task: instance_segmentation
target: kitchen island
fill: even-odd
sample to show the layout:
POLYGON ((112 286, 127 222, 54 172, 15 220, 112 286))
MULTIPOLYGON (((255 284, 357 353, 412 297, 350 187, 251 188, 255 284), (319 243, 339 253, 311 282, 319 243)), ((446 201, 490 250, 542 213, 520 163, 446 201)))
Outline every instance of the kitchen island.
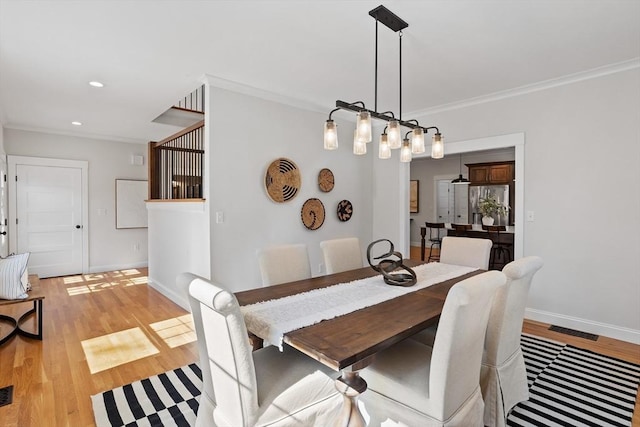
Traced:
MULTIPOLYGON (((515 226, 506 226, 506 231, 501 231, 496 241, 495 235, 491 238, 494 243, 503 243, 507 245, 510 252, 510 259, 513 260, 513 251, 515 230, 515 226)), ((483 238, 487 239, 490 238, 489 233, 485 230, 483 230, 481 225, 477 224, 473 224, 471 230, 464 231, 465 237, 474 238, 483 238)), ((421 247, 420 252, 422 261, 425 261, 425 251, 427 235, 427 227, 420 227, 421 241, 421 247)), ((445 230, 442 234, 446 233, 447 236, 456 236, 458 232, 452 228, 451 224, 445 222, 445 230)))

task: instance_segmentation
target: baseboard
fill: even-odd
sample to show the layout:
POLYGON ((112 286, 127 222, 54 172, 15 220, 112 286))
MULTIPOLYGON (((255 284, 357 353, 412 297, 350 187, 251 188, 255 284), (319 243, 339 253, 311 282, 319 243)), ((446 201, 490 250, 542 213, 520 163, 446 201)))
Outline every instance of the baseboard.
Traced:
POLYGON ((568 328, 599 335, 632 343, 640 346, 640 331, 608 324, 601 323, 579 318, 544 311, 526 308, 525 317, 527 319, 568 328))
POLYGON ((94 273, 100 273, 104 272, 130 269, 139 268, 144 268, 148 267, 148 261, 139 262, 128 264, 123 264, 100 266, 91 266, 89 269, 89 273, 93 274, 94 273))
POLYGON ((191 311, 188 299, 186 295, 181 295, 179 290, 175 289, 175 286, 173 287, 166 286, 148 276, 148 285, 162 294, 173 302, 189 312, 191 311))

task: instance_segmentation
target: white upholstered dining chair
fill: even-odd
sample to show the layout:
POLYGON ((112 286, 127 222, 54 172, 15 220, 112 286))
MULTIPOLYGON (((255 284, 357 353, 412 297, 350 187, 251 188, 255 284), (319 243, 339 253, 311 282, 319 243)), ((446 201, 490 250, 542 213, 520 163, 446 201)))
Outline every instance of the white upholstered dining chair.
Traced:
POLYGON ((492 243, 491 239, 485 239, 447 236, 442 238, 440 257, 441 263, 473 267, 486 270, 488 269, 492 243))
POLYGON ((506 279, 503 273, 496 271, 489 271, 461 281, 452 287, 446 298, 433 348, 414 340, 406 339, 377 354, 372 364, 360 372, 369 387, 360 397, 359 407, 369 420, 368 426, 381 426, 388 419, 400 425, 417 426, 483 426, 484 406, 479 381, 484 342, 490 307, 496 291, 505 284, 506 279))
POLYGON ((262 281, 263 286, 267 286, 299 280, 311 278, 311 269, 306 244, 290 244, 288 245, 281 245, 264 248, 258 251, 258 260, 261 273, 262 281))
POLYGON ((543 265, 543 260, 535 255, 509 262, 502 270, 507 278, 507 286, 497 293, 491 311, 488 324, 480 380, 485 406, 484 424, 490 426, 502 427, 506 425, 506 418, 510 410, 519 402, 528 400, 529 396, 525 364, 520 342, 524 315, 530 286, 534 275, 543 265))
POLYGON ((363 266, 363 259, 359 239, 355 237, 344 238, 328 240, 320 242, 320 247, 322 251, 326 268, 326 273, 331 274, 364 267, 363 266))
POLYGON ((179 286, 188 286, 190 302, 195 325, 203 380, 203 389, 195 427, 246 427, 269 426, 277 427, 294 426, 331 425, 341 408, 343 397, 336 390, 334 380, 335 372, 309 357, 288 346, 281 353, 274 345, 253 352, 248 342, 247 331, 237 300, 233 294, 207 280, 188 273, 182 273, 178 278, 179 286))
MULTIPOLYGON (((535 256, 530 256, 508 263, 502 271, 507 279, 506 285, 497 292, 491 308, 487 329, 480 380, 482 393, 485 404, 484 425, 498 427, 505 426, 508 413, 517 403, 528 400, 529 396, 526 371, 520 341, 526 304, 531 283, 534 275, 543 265, 542 258, 535 256)), ((411 338, 427 345, 432 345, 436 335, 437 327, 430 327, 411 338)))

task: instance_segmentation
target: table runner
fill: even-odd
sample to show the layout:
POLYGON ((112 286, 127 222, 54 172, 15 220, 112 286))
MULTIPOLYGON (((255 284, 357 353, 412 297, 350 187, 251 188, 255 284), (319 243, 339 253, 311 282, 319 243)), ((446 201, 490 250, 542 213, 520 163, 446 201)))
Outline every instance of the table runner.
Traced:
POLYGON ((282 350, 283 335, 288 332, 308 326, 395 298, 471 272, 476 268, 438 263, 427 263, 413 268, 417 276, 417 283, 411 287, 392 286, 385 284, 381 275, 338 284, 293 295, 240 307, 248 330, 264 340, 266 345, 276 345, 282 350))

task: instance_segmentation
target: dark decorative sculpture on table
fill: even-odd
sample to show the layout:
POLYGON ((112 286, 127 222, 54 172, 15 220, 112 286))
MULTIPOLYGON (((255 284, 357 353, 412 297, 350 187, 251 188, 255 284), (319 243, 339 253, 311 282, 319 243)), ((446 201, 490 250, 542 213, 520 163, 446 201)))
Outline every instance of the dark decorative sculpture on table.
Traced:
POLYGON ((417 277, 415 272, 410 267, 403 265, 403 257, 401 253, 394 250, 394 245, 389 239, 379 239, 369 244, 367 251, 367 259, 370 266, 376 271, 383 275, 384 282, 390 285, 407 287, 412 286, 417 282, 417 277), (389 248, 388 252, 380 256, 374 257, 375 260, 382 259, 377 265, 372 264, 371 259, 371 253, 373 246, 380 242, 389 242, 389 248), (402 269, 409 273, 393 272, 398 269, 402 269), (396 259, 383 259, 391 256, 398 258, 396 259))

